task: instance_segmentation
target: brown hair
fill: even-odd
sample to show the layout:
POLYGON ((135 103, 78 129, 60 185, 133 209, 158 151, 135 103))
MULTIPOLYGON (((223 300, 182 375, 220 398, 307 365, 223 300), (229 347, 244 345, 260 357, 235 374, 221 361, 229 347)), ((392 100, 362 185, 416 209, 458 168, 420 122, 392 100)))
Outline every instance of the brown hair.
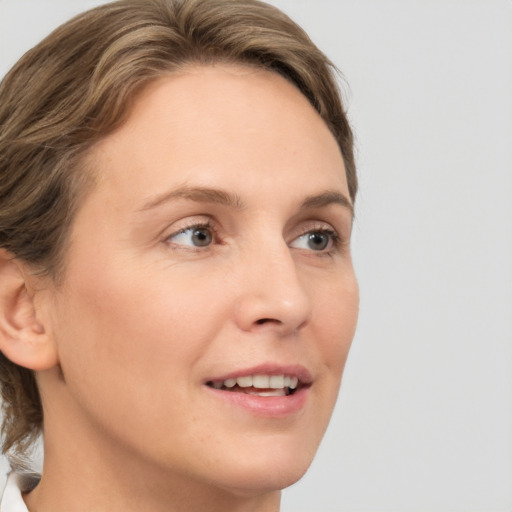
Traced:
MULTIPOLYGON (((83 156, 92 145, 118 127, 126 117, 136 94, 151 81, 190 63, 207 64, 222 62, 240 63, 275 71, 294 83, 319 113, 337 140, 345 163, 350 196, 354 201, 357 188, 352 133, 345 114, 331 63, 316 47, 302 29, 276 8, 256 0, 120 0, 88 11, 65 23, 22 57, 0 84, 0 245, 15 257, 57 281, 62 275, 67 233, 80 200, 92 182, 92 174, 83 168, 83 156)), ((22 453, 38 434, 42 425, 42 408, 33 372, 14 364, 0 353, 0 381, 4 412, 3 429, 3 452, 14 449, 22 453)))

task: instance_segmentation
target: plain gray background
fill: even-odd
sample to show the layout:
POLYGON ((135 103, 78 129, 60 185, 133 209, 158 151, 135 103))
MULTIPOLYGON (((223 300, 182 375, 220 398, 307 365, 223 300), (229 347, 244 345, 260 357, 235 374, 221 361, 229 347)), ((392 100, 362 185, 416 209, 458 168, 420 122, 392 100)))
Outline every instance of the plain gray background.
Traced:
MULTIPOLYGON (((512 2, 504 0, 272 0, 299 22, 343 72, 349 113, 355 128, 361 186, 354 237, 354 256, 361 287, 361 315, 357 334, 349 359, 338 406, 319 454, 306 478, 283 494, 283 512, 424 512, 503 512, 512 510, 512 2)), ((103 2, 90 0, 0 0, 0 77, 32 45, 69 16, 103 2)))

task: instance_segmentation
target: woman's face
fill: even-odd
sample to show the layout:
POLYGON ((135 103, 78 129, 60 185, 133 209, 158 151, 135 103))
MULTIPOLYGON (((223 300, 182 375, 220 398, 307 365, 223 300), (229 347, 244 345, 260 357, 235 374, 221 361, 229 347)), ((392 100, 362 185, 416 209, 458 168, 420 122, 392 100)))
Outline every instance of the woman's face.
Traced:
POLYGON ((253 492, 281 488, 298 479, 309 465, 330 419, 358 313, 358 289, 350 254, 352 214, 342 157, 333 136, 303 95, 282 77, 266 71, 219 65, 210 67, 194 67, 151 84, 138 98, 127 123, 93 149, 89 163, 98 171, 95 185, 78 212, 72 230, 63 285, 54 292, 47 310, 62 372, 60 387, 68 412, 46 411, 50 423, 52 414, 65 414, 72 427, 109 447, 111 457, 130 455, 134 467, 138 463, 213 486, 253 492))

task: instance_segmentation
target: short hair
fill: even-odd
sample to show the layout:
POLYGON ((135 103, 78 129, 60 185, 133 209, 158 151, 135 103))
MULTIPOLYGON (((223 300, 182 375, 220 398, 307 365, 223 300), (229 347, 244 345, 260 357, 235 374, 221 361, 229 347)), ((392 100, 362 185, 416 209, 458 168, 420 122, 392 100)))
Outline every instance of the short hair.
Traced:
MULTIPOLYGON (((320 115, 337 141, 344 161, 350 197, 354 201, 357 189, 352 133, 341 98, 334 66, 314 44, 303 30, 278 9, 257 0, 120 0, 93 9, 77 16, 58 28, 21 58, 0 83, 0 246, 37 272, 52 278, 57 284, 65 268, 65 249, 74 214, 94 178, 84 164, 88 149, 123 123, 137 94, 149 83, 186 65, 225 63, 241 64, 273 71, 283 76, 298 88, 320 115)), ((4 453, 13 450, 22 455, 41 431, 43 419, 41 402, 33 372, 13 363, 0 353, 0 379, 4 416, 2 428, 4 453)))

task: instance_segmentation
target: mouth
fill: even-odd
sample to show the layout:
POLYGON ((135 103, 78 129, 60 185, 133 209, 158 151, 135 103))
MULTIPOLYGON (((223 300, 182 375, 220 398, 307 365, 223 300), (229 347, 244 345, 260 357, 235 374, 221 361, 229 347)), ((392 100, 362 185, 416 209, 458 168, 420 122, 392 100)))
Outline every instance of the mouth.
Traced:
POLYGON ((264 397, 277 397, 293 395, 301 389, 310 385, 300 380, 299 376, 293 375, 286 375, 282 374, 278 375, 256 374, 235 377, 219 380, 211 380, 206 382, 206 386, 219 390, 237 393, 244 393, 250 395, 264 397))
POLYGON ((296 418, 305 407, 309 400, 309 389, 313 384, 312 374, 302 365, 277 365, 270 363, 232 372, 221 376, 212 376, 204 381, 205 387, 211 390, 214 396, 230 406, 247 411, 253 416, 262 417, 271 419, 296 418))

